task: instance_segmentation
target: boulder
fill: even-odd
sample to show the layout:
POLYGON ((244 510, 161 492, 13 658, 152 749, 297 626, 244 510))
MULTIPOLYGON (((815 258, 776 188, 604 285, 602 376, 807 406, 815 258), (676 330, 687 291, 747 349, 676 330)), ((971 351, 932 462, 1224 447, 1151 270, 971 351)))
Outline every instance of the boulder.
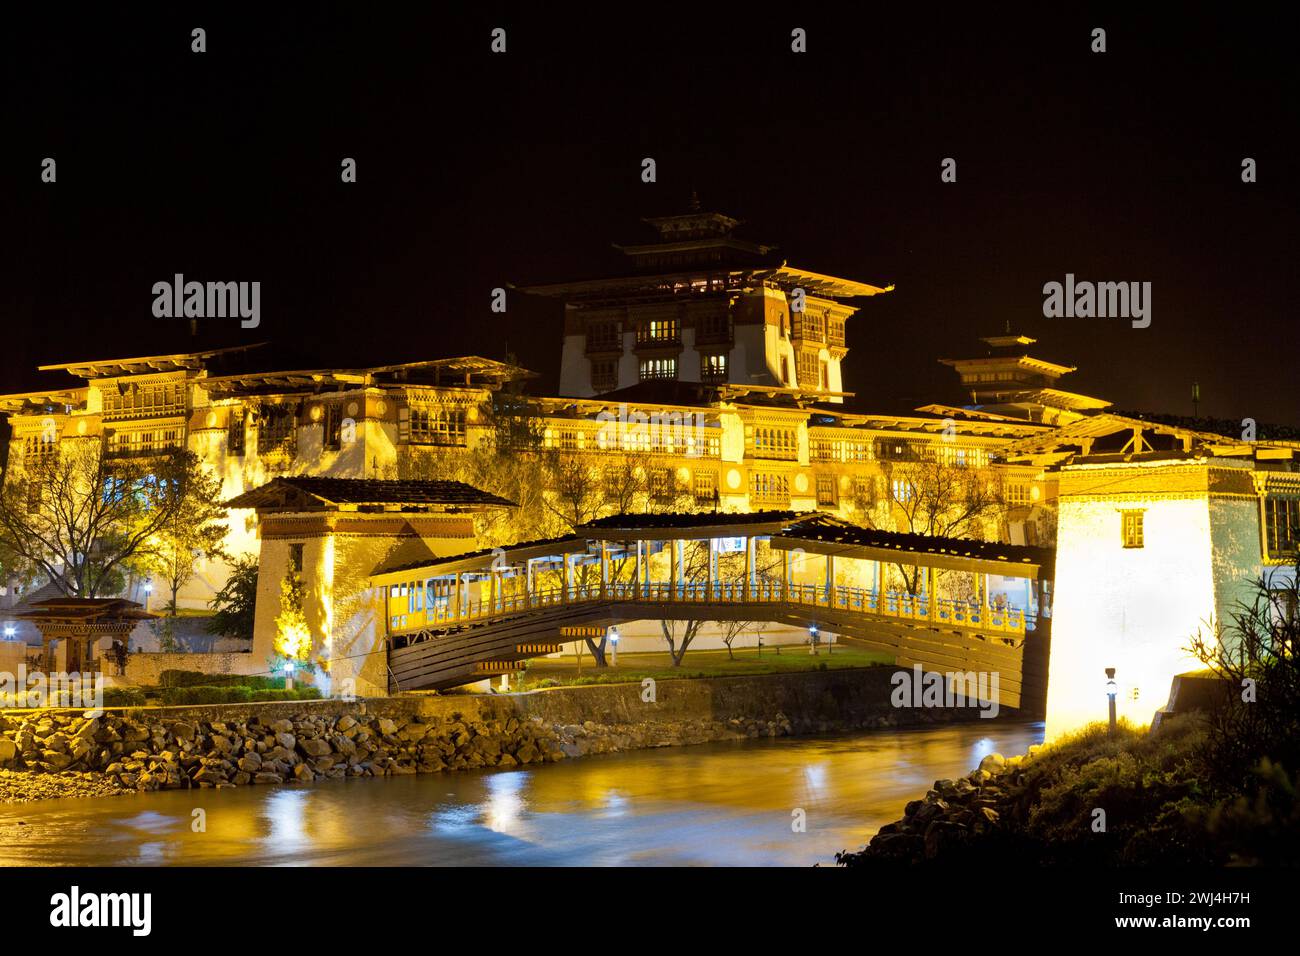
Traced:
POLYGON ((306 738, 298 741, 298 746, 304 754, 313 757, 320 757, 325 756, 331 753, 331 748, 329 742, 319 738, 306 738))
POLYGON ((990 753, 983 758, 980 763, 978 769, 993 773, 1002 769, 1006 763, 1005 759, 1001 754, 995 753, 990 753))
POLYGON ((261 757, 255 752, 251 752, 239 759, 238 765, 241 770, 251 774, 259 771, 261 767, 262 761, 261 757))

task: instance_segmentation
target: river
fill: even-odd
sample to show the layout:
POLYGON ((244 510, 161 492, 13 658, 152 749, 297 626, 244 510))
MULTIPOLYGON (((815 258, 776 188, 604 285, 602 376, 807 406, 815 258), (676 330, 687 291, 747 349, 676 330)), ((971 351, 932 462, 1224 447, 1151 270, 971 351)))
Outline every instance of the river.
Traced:
POLYGON ((711 744, 591 757, 536 767, 324 782, 315 785, 172 791, 96 799, 63 799, 0 807, 0 865, 595 865, 803 866, 831 862, 837 849, 857 849, 878 827, 899 817, 906 801, 922 796, 935 780, 967 773, 988 753, 1018 754, 1042 740, 1042 723, 979 722, 930 728, 711 744), (796 811, 802 811, 807 827, 796 833, 796 811))

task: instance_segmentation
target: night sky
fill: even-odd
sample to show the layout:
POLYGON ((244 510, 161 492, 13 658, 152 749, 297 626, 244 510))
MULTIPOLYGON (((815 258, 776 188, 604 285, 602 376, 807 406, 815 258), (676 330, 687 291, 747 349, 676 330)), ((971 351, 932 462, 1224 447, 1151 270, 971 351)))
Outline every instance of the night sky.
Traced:
POLYGON ((271 340, 306 367, 355 367, 470 353, 517 360, 544 375, 535 390, 556 388, 562 323, 556 304, 512 294, 505 317, 489 311, 492 287, 604 275, 618 262, 609 244, 647 239, 640 217, 683 212, 693 188, 705 206, 745 220, 737 235, 777 245, 793 266, 898 288, 869 300, 849 326, 845 378, 859 408, 892 411, 959 395, 939 358, 971 355, 978 336, 1012 328, 1038 338, 1041 357, 1080 367, 1061 386, 1112 399, 1119 408, 1191 414, 1191 382, 1200 382, 1202 414, 1300 424, 1295 376, 1297 159, 1293 35, 1253 9, 1239 18, 1019 13, 997 6, 959 17, 916 4, 912 20, 860 5, 857 13, 793 9, 701 17, 696 6, 609 4, 603 14, 582 14, 554 4, 455 12, 333 13, 315 4, 239 15, 130 7, 128 14, 58 12, 42 22, 9 20, 0 46, 3 110, 0 391, 22 391, 49 380, 35 365, 271 340), (262 327, 215 319, 191 341, 186 321, 153 318, 151 286, 179 272, 194 280, 262 282, 262 327), (1143 331, 1120 319, 1043 319, 1043 284, 1069 272, 1081 279, 1153 283, 1153 324, 1143 331), (507 54, 488 51, 492 27, 507 28, 507 54), (807 29, 809 53, 790 53, 791 28, 807 29), (340 183, 342 157, 358 160, 358 183, 340 183), (58 183, 40 183, 41 159, 56 158, 58 183), (1107 53, 1089 52, 1094 26, 1107 28, 1107 53), (191 53, 191 28, 207 29, 207 53, 191 53), (940 182, 942 158, 958 160, 958 182, 940 182), (657 160, 658 183, 641 183, 640 161, 657 160), (1241 160, 1257 159, 1259 182, 1241 182, 1241 160))

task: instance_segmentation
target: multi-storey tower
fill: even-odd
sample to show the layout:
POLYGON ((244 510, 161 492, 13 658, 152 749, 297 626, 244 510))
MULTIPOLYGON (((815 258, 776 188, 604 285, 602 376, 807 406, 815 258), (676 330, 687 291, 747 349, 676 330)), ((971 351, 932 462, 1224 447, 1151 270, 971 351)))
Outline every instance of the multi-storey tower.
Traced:
POLYGON ((891 290, 796 268, 774 255, 775 247, 738 238, 733 234, 740 221, 720 213, 702 211, 694 200, 687 213, 643 220, 656 232, 655 242, 616 246, 627 258, 627 269, 615 277, 524 287, 524 291, 561 299, 566 307, 560 389, 565 396, 589 397, 647 381, 662 380, 768 386, 795 389, 828 402, 843 402, 842 361, 847 352, 845 323, 858 309, 846 301, 891 290))

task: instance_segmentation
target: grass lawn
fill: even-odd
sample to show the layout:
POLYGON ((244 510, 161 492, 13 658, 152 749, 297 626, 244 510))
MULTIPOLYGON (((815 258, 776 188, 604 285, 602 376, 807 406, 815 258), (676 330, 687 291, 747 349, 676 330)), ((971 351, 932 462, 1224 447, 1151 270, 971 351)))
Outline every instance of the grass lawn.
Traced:
POLYGON ((596 668, 590 654, 584 649, 580 666, 571 653, 559 658, 541 658, 530 660, 516 687, 523 690, 542 687, 602 683, 638 682, 647 677, 657 680, 757 675, 826 669, 859 668, 893 663, 893 657, 887 654, 840 646, 828 654, 824 646, 816 656, 809 654, 806 647, 783 647, 779 655, 773 647, 763 647, 761 657, 755 648, 737 649, 732 661, 725 650, 688 650, 679 668, 673 668, 668 652, 638 653, 620 653, 617 667, 596 668))

